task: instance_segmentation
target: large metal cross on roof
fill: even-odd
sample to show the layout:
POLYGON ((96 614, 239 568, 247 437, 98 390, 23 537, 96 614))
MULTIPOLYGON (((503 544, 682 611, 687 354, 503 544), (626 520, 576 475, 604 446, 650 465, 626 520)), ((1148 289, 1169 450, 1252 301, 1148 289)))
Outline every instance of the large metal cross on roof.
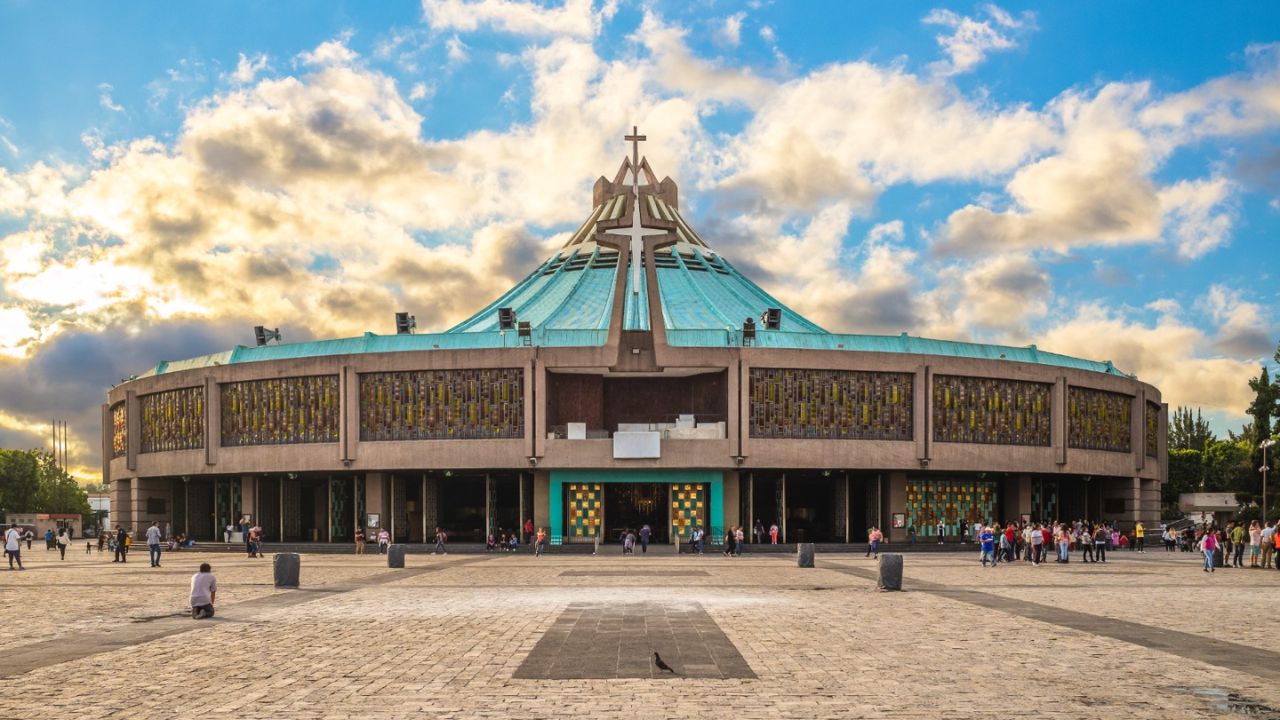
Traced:
POLYGON ((633 147, 633 177, 635 180, 634 185, 638 185, 638 146, 639 142, 647 140, 647 136, 638 134, 638 126, 633 126, 633 130, 632 134, 624 136, 624 140, 632 143, 633 147))

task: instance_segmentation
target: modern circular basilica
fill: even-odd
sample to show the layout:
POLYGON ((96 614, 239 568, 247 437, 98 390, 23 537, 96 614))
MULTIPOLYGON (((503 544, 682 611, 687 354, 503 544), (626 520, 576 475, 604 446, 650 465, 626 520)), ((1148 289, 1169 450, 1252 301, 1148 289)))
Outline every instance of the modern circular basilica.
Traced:
POLYGON ((112 484, 114 518, 136 531, 157 520, 200 540, 222 539, 222 529, 247 514, 271 542, 350 542, 357 527, 389 529, 396 542, 428 542, 440 526, 455 540, 481 542, 487 533, 520 528, 527 519, 549 531, 553 544, 616 540, 621 531, 649 524, 656 542, 671 542, 700 525, 715 537, 729 526, 778 526, 782 542, 858 543, 877 525, 895 542, 932 536, 940 518, 953 538, 965 522, 1091 518, 1154 525, 1166 469, 1166 409, 1157 390, 1110 365, 1037 350, 926 339, 829 333, 780 303, 714 251, 680 214, 676 183, 656 175, 633 150, 613 179, 596 180, 591 214, 568 242, 512 289, 462 323, 440 334, 415 334, 408 316, 397 317, 398 333, 293 344, 265 344, 159 365, 110 391, 103 412, 104 475, 112 484))

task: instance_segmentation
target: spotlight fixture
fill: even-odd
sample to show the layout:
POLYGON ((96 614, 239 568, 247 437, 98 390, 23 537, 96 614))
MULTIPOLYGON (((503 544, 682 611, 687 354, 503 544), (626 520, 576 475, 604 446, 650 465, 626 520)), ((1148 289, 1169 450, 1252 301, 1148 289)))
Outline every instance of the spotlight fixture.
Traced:
POLYGON ((749 317, 745 319, 742 328, 742 342, 743 346, 753 345, 756 337, 756 326, 755 321, 749 317))
POLYGON ((523 345, 532 345, 532 332, 531 323, 527 321, 519 321, 517 324, 517 333, 523 345))
POLYGON ((529 456, 528 459, 529 466, 532 468, 537 466, 538 460, 537 456, 529 456))
POLYGON ((412 334, 416 329, 416 317, 413 316, 406 312, 396 312, 395 317, 396 335, 412 334))
POLYGON ((255 326, 254 331, 256 344, 259 348, 266 345, 273 340, 278 343, 282 341, 282 337, 278 328, 274 329, 267 329, 262 326, 255 326))
POLYGON ((772 307, 766 309, 761 316, 761 323, 765 329, 772 330, 777 330, 780 328, 781 316, 781 309, 772 307))
POLYGON ((510 307, 500 307, 498 311, 499 326, 501 330, 510 330, 515 329, 517 320, 515 310, 510 307))

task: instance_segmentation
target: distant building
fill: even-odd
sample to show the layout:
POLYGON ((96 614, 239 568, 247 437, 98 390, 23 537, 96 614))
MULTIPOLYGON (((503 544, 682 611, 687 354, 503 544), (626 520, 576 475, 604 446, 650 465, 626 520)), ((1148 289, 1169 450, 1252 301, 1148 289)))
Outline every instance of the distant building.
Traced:
POLYGON ((90 492, 88 495, 89 504, 95 519, 94 523, 97 529, 107 528, 111 528, 111 498, 109 492, 90 492))
POLYGON ((776 300, 715 250, 682 216, 676 183, 628 157, 614 178, 595 181, 592 209, 581 227, 514 288, 445 333, 414 334, 407 316, 398 319, 400 334, 245 347, 187 360, 166 361, 111 390, 103 407, 105 476, 111 482, 113 519, 137 531, 156 519, 200 539, 222 539, 222 529, 248 514, 269 540, 349 542, 357 526, 389 528, 396 542, 429 542, 440 525, 456 540, 473 541, 531 519, 560 542, 614 541, 624 529, 649 524, 658 543, 701 525, 717 536, 726 526, 778 525, 782 541, 861 542, 871 524, 884 527, 891 542, 905 541, 909 527, 930 538, 939 519, 952 539, 966 522, 1089 518, 1156 526, 1166 468, 1167 409, 1158 390, 1111 365, 1037 350, 919 338, 832 334, 776 300))
POLYGON ((82 528, 82 517, 78 514, 17 513, 8 513, 4 518, 4 526, 7 527, 13 523, 25 528, 31 528, 38 539, 42 539, 44 533, 48 530, 53 530, 56 535, 62 527, 68 528, 74 538, 83 537, 82 528))

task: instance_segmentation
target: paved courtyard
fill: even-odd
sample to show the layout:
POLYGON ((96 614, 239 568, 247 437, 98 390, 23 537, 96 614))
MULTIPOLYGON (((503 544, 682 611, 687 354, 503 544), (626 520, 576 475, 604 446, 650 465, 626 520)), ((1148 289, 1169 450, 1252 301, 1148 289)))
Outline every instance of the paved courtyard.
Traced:
POLYGON ((303 555, 301 590, 277 590, 271 584, 271 561, 220 553, 175 552, 156 570, 136 551, 128 565, 113 564, 107 555, 70 553, 64 562, 39 547, 26 554, 27 572, 0 571, 0 718, 71 717, 403 718, 438 717, 533 718, 595 717, 652 718, 998 717, 1109 718, 1279 717, 1280 625, 1274 614, 1280 571, 1222 570, 1206 575, 1193 554, 1115 552, 1110 563, 981 568, 972 554, 906 555, 906 593, 876 591, 875 563, 858 555, 819 555, 817 569, 799 569, 789 556, 693 557, 410 555, 405 570, 389 570, 380 556, 303 555), (202 560, 213 563, 220 587, 216 620, 194 621, 185 616, 188 578, 202 560), (674 673, 650 662, 655 650, 674 673))

